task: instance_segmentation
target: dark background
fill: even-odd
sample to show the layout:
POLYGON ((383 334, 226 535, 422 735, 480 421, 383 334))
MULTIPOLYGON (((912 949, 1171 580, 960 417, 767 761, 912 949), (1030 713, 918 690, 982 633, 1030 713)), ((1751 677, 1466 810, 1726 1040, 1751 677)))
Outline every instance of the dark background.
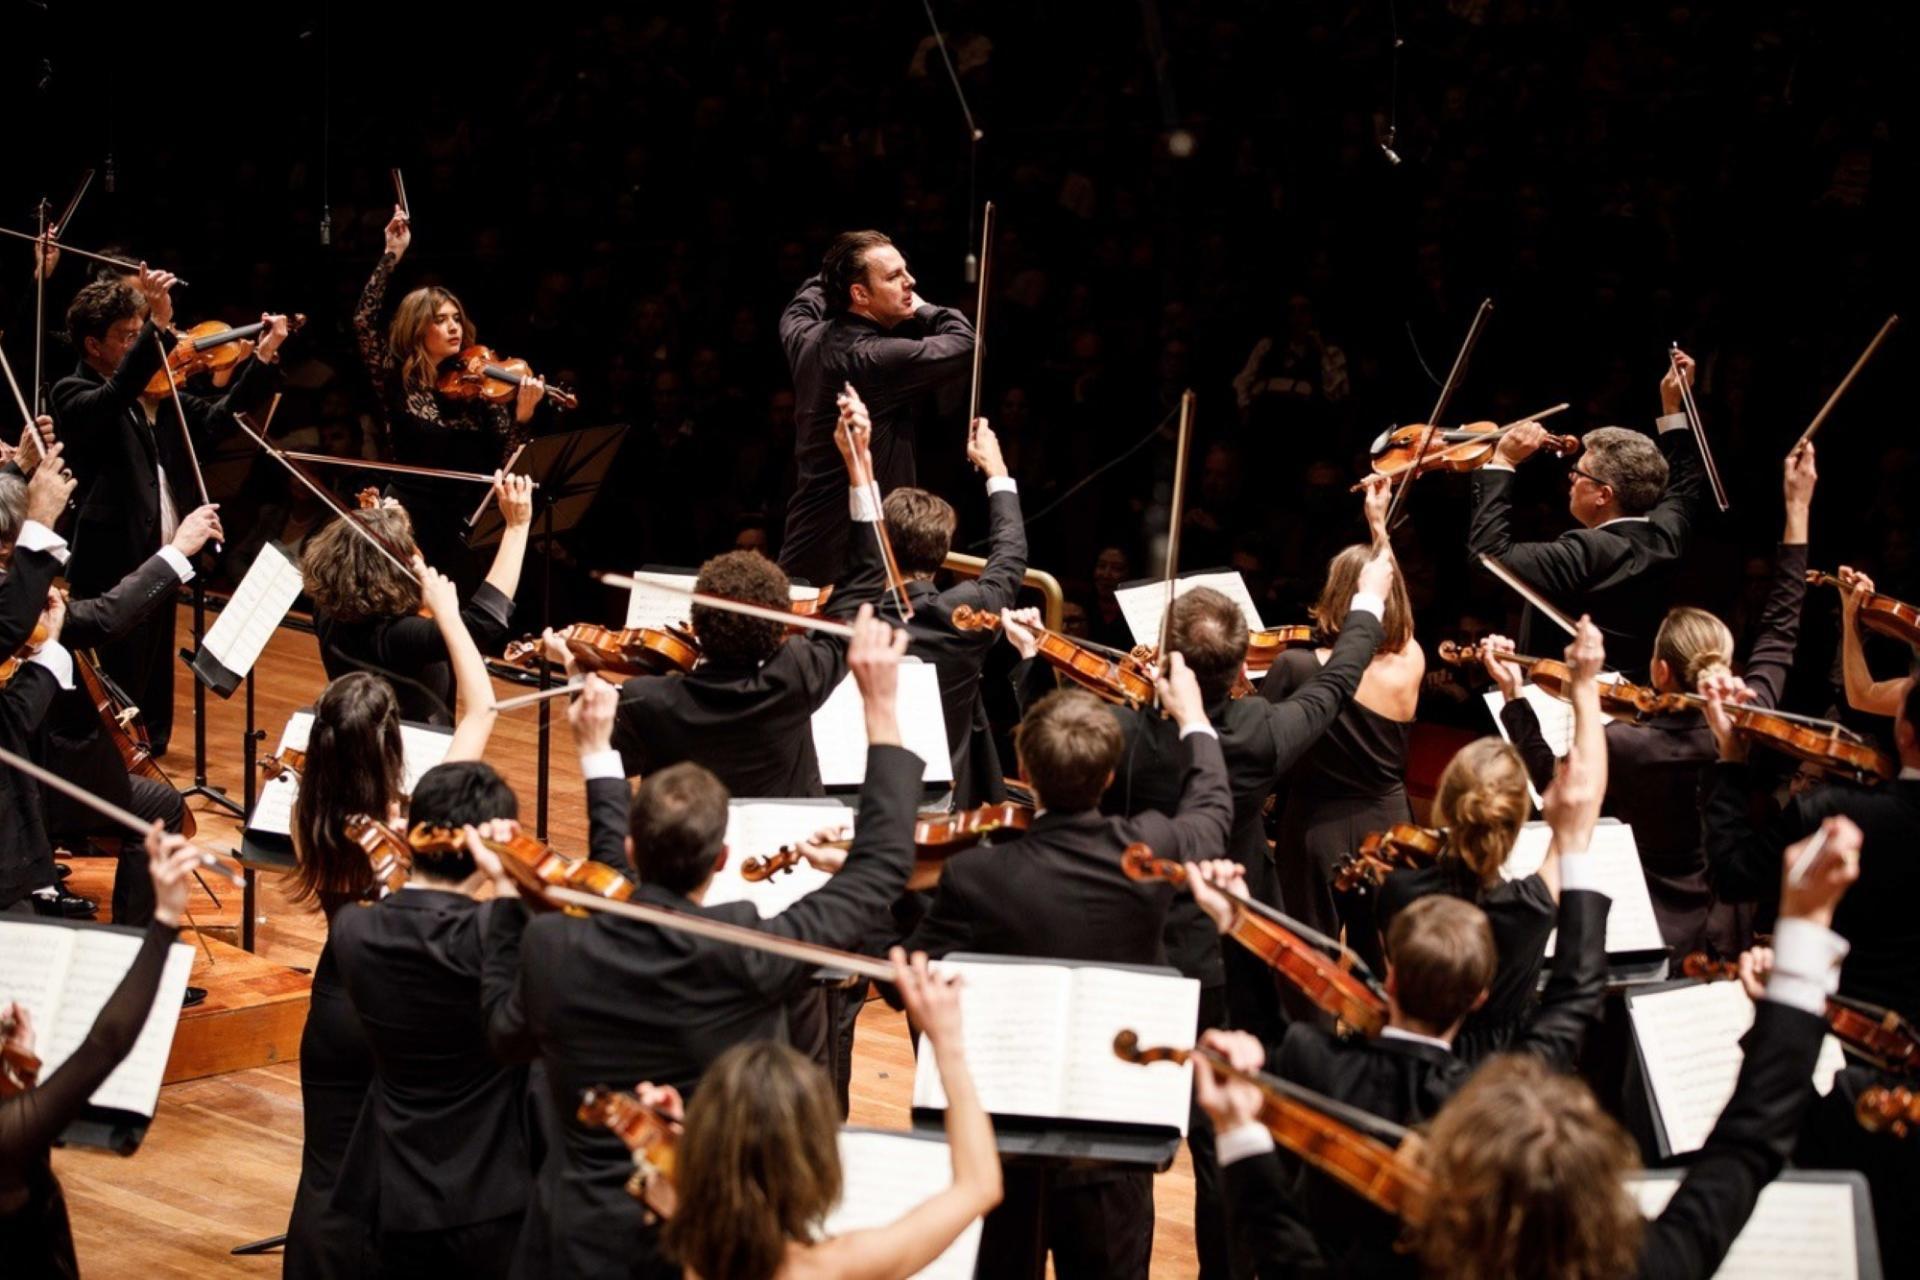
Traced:
MULTIPOLYGON (((619 604, 579 585, 579 567, 696 562, 762 527, 776 549, 792 459, 789 381, 774 331, 780 309, 838 229, 875 225, 897 239, 932 301, 972 307, 962 270, 978 199, 1000 205, 985 401, 1023 489, 1036 565, 1059 575, 1099 636, 1117 629, 1103 585, 1155 571, 1171 482, 1170 411, 1184 386, 1200 394, 1182 567, 1241 567, 1269 624, 1301 620, 1332 552, 1361 533, 1351 484, 1380 428, 1424 419, 1479 299, 1497 306, 1451 417, 1502 420, 1569 399, 1562 432, 1615 422, 1650 430, 1671 338, 1702 358, 1700 405, 1734 505, 1700 529, 1687 593, 1744 632, 1754 621, 1780 519, 1779 459, 1885 316, 1911 310, 1913 5, 1751 3, 955 3, 935 4, 984 139, 975 150, 919 3, 471 7, 356 4, 137 9, 6 0, 0 67, 14 128, 0 183, 0 222, 29 230, 36 196, 61 204, 84 167, 104 169, 68 234, 82 248, 117 244, 191 278, 176 298, 179 322, 302 310, 313 322, 287 350, 290 391, 275 432, 303 447, 376 452, 385 440, 346 325, 392 205, 387 168, 406 172, 416 238, 389 297, 432 279, 459 293, 485 342, 580 391, 576 425, 626 421, 634 432, 559 584, 563 608, 616 619, 619 604), (1195 142, 1189 158, 1169 152, 1174 128, 1195 142), (1377 145, 1393 120, 1399 166, 1377 145)), ((1904 393, 1915 334, 1901 332, 1821 434, 1813 563, 1868 566, 1883 589, 1916 600, 1914 419, 1904 393)), ((1464 571, 1465 480, 1423 480, 1401 549, 1426 637, 1498 626, 1510 603, 1464 571)), ((294 543, 319 517, 274 469, 232 444, 209 469, 226 505, 231 579, 267 537, 294 543)), ((961 453, 964 383, 939 438, 920 441, 921 480, 961 506, 963 546, 984 532, 983 509, 961 453)), ((0 295, 16 365, 31 364, 29 247, 0 255, 0 295)), ((1542 458, 1526 468, 1522 519, 1547 536, 1564 527, 1565 464, 1542 458)), ((1811 596, 1802 700, 1824 700, 1834 598, 1811 596)), ((70 257, 49 290, 55 318, 84 277, 70 257)), ((449 520, 473 501, 461 486, 444 503, 449 520)))

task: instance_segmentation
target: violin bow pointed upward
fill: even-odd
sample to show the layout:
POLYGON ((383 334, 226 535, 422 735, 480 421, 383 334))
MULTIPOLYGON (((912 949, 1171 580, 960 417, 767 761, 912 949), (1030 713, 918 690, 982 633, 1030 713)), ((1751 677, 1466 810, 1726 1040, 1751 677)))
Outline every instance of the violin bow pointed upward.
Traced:
POLYGON ((1811 440, 1860 373, 1884 343, 1901 319, 1898 314, 1890 314, 1879 330, 1796 442, 1796 447, 1811 440))
POLYGON ((1181 528, 1184 518, 1184 498, 1196 398, 1194 391, 1189 387, 1181 396, 1164 576, 1166 592, 1157 649, 1161 662, 1166 661, 1178 572, 1181 528))
POLYGON ((1409 491, 1418 478, 1424 457, 1442 426, 1454 395, 1464 376, 1468 363, 1493 308, 1492 299, 1488 297, 1483 299, 1472 320, 1428 419, 1429 432, 1423 437, 1422 446, 1404 480, 1393 496, 1385 521, 1387 528, 1392 530, 1409 491))
MULTIPOLYGON (((159 350, 161 368, 165 375, 181 434, 187 453, 201 504, 211 506, 209 493, 178 388, 169 360, 169 352, 161 338, 159 330, 155 329, 153 333, 155 343, 159 350)), ((213 543, 216 555, 223 554, 223 544, 217 540, 213 543)))
POLYGON ((979 420, 981 408, 984 358, 984 338, 990 290, 991 261, 995 223, 995 205, 990 199, 984 206, 974 329, 974 345, 968 418, 967 423, 969 441, 971 441, 975 423, 979 420))
POLYGON ((1682 376, 1678 363, 1680 349, 1676 341, 1670 344, 1669 352, 1671 373, 1680 389, 1683 408, 1690 431, 1700 452, 1704 469, 1719 510, 1723 512, 1729 510, 1730 502, 1706 437, 1689 378, 1682 376))

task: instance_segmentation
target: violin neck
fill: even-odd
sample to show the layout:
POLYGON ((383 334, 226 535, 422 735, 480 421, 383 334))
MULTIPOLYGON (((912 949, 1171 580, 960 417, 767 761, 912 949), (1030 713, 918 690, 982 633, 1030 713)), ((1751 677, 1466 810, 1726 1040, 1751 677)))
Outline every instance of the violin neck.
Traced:
POLYGON ((231 342, 253 338, 259 334, 264 327, 259 321, 246 325, 240 326, 192 340, 191 347, 195 352, 204 350, 231 342))

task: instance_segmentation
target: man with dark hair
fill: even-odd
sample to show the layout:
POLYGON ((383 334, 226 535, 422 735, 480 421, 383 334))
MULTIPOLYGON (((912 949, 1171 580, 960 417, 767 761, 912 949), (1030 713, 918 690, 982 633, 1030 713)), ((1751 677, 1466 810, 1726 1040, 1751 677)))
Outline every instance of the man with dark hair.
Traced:
MULTIPOLYGON (((74 371, 54 384, 51 402, 61 438, 72 446, 80 485, 68 575, 76 597, 96 596, 111 588, 172 540, 184 513, 197 505, 192 461, 170 396, 147 396, 145 388, 174 344, 170 274, 142 269, 131 285, 118 277, 96 280, 81 288, 68 309, 68 330, 79 361, 74 371)), ((171 609, 160 609, 100 653, 102 664, 140 707, 155 756, 165 755, 172 731, 175 618, 171 609)), ((288 332, 285 316, 262 315, 263 330, 252 358, 218 399, 208 399, 181 388, 179 399, 195 448, 203 451, 233 410, 260 404, 278 380, 278 351, 288 332)))
POLYGON ((797 479, 787 513, 779 563, 791 574, 818 585, 836 571, 847 531, 837 512, 838 481, 832 448, 837 398, 848 383, 857 388, 872 409, 874 476, 883 493, 915 482, 914 441, 916 422, 927 414, 929 392, 967 376, 974 344, 973 328, 958 310, 930 305, 918 296, 904 256, 883 233, 859 230, 838 236, 823 258, 822 272, 802 285, 780 318, 780 335, 794 381, 797 479))
MULTIPOLYGON (((1503 435, 1493 460, 1473 473, 1473 507, 1467 542, 1470 561, 1477 567, 1482 554, 1496 558, 1570 617, 1589 614, 1601 629, 1607 650, 1639 666, 1622 671, 1629 679, 1644 680, 1646 662, 1658 624, 1670 604, 1675 571, 1686 550, 1706 487, 1703 460, 1688 431, 1680 379, 1692 386, 1695 366, 1693 358, 1678 352, 1675 367, 1660 382, 1664 414, 1657 420, 1658 446, 1638 432, 1610 426, 1587 433, 1570 473, 1569 512, 1581 526, 1547 542, 1514 542, 1509 526, 1515 466, 1539 451, 1548 434, 1538 423, 1527 423, 1503 435)), ((1518 651, 1534 654, 1556 652, 1559 631, 1528 604, 1517 639, 1518 651)))
MULTIPOLYGON (((341 1192, 373 1227, 380 1275, 433 1275, 505 1276, 528 1200, 532 1162, 526 1069, 501 1065, 490 1049, 480 987, 487 939, 518 906, 474 900, 476 857, 467 845, 442 852, 414 852, 408 883, 370 908, 337 912, 330 927, 329 949, 366 1032, 375 1062, 375 1082, 342 1165, 341 1192)), ((460 832, 468 826, 508 835, 519 808, 513 791, 490 765, 477 761, 440 764, 421 776, 408 805, 410 822, 460 832)))
MULTIPOLYGON (((658 1256, 657 1233, 624 1186, 633 1169, 630 1153, 617 1136, 573 1119, 581 1091, 593 1084, 646 1079, 692 1094, 707 1066, 726 1049, 745 1040, 783 1036, 786 1009, 813 981, 812 966, 610 915, 577 920, 549 914, 529 921, 516 902, 508 901, 490 942, 483 995, 494 1048, 506 1059, 542 1059, 562 1132, 541 1173, 514 1274, 606 1278, 681 1274, 658 1256)), ((692 762, 650 773, 633 799, 622 851, 640 871, 634 901, 844 949, 886 918, 912 867, 912 829, 924 765, 900 744, 896 699, 898 666, 907 638, 861 609, 846 660, 862 695, 869 749, 853 844, 842 869, 825 885, 764 921, 745 901, 709 906, 703 901, 714 874, 733 853, 725 845, 728 791, 710 771, 692 762)), ((617 695, 597 678, 588 681, 573 722, 589 777, 603 772, 611 755, 617 695)), ((624 781, 591 783, 594 852, 623 837, 609 795, 624 781)), ((497 880, 502 895, 512 899, 512 884, 497 880)))

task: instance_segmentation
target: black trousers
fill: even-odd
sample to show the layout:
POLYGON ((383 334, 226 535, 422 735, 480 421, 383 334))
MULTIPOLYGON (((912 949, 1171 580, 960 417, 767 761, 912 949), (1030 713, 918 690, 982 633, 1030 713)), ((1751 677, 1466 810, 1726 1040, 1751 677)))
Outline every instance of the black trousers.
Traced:
POLYGON ((98 649, 101 665, 139 707, 156 758, 163 754, 170 740, 173 720, 175 607, 170 603, 142 621, 121 639, 98 649))
MULTIPOLYGON (((148 858, 143 842, 119 832, 124 835, 117 861, 112 897, 112 922, 142 928, 152 920, 155 904, 148 858)), ((161 821, 168 831, 179 833, 185 811, 184 797, 174 788, 146 777, 134 776, 129 778, 131 797, 128 808, 136 817, 161 821)))
POLYGON ((524 1215, 523 1211, 463 1226, 432 1231, 381 1233, 375 1246, 378 1257, 378 1276, 385 1280, 414 1280, 431 1276, 462 1277, 467 1280, 507 1276, 524 1215))
POLYGON ((985 1218, 975 1273, 979 1280, 1042 1280, 1051 1253, 1056 1280, 1147 1280, 1151 1262, 1154 1219, 1153 1174, 1146 1172, 1088 1172, 1015 1165, 1003 1167, 1004 1201, 985 1218))

